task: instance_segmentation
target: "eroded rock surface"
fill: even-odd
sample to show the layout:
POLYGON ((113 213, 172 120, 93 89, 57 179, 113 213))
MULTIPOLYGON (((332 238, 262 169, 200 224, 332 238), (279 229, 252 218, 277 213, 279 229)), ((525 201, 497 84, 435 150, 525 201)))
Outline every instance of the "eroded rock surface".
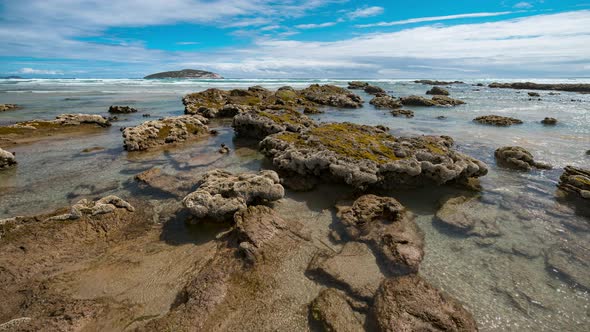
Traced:
POLYGON ((234 216, 235 226, 238 236, 240 251, 249 262, 253 263, 258 260, 259 253, 266 243, 270 241, 279 231, 284 230, 287 226, 287 222, 283 219, 273 210, 266 206, 250 206, 245 209, 236 212, 234 216))
POLYGON ((135 127, 127 127, 123 132, 124 144, 124 148, 129 151, 139 151, 146 150, 168 144, 183 142, 189 139, 205 136, 209 134, 209 130, 206 124, 208 121, 203 117, 195 115, 186 115, 175 117, 169 117, 158 120, 147 121, 135 127))
POLYGON ((483 176, 487 173, 487 166, 482 162, 452 150, 452 138, 443 136, 395 137, 375 127, 346 123, 332 123, 323 125, 298 133, 284 132, 268 136, 260 144, 261 151, 272 160, 274 165, 283 171, 310 177, 329 177, 356 187, 378 186, 386 188, 402 185, 421 185, 429 183, 442 184, 451 181, 483 176))
POLYGON ((330 106, 344 108, 358 108, 362 106, 363 101, 361 97, 355 94, 351 93, 345 89, 332 85, 322 85, 314 84, 300 91, 307 100, 311 101, 320 105, 330 106))
POLYGON ((426 92, 426 94, 433 95, 444 95, 448 96, 449 95, 449 91, 443 88, 436 86, 435 86, 426 92))
POLYGON ((373 98, 370 102, 370 104, 373 105, 378 108, 395 109, 403 107, 402 106, 400 100, 388 95, 380 95, 373 98))
POLYGON ((3 169, 16 165, 17 163, 15 156, 10 152, 4 150, 0 148, 0 170, 3 169))
POLYGON ((353 311, 343 295, 336 290, 329 288, 322 291, 314 301, 310 305, 310 310, 312 318, 319 323, 324 331, 353 332, 358 332, 365 331, 362 324, 357 320, 353 311))
POLYGON ((134 212, 135 208, 130 204, 124 200, 114 195, 109 195, 96 201, 92 201, 85 199, 80 200, 74 205, 73 205, 68 213, 63 214, 51 217, 50 220, 72 220, 79 219, 85 215, 95 216, 95 215, 112 213, 118 209, 124 209, 130 212, 134 212))
POLYGON ((352 82, 348 82, 348 89, 363 89, 368 86, 369 86, 369 83, 361 81, 350 81, 352 82))
POLYGON ((590 274, 588 274, 588 269, 590 269, 590 248, 583 244, 576 241, 563 242, 556 244, 547 251, 545 264, 548 268, 558 272, 563 277, 571 283, 580 286, 590 291, 590 274))
POLYGON ((501 231, 497 223, 502 220, 508 220, 507 213, 498 209, 495 205, 488 205, 481 202, 478 197, 470 197, 460 196, 458 197, 450 198, 443 202, 441 207, 436 213, 434 221, 441 223, 467 235, 474 235, 484 237, 492 237, 501 235, 501 231))
POLYGON ((524 123, 521 120, 514 118, 502 116, 494 115, 487 115, 485 116, 481 116, 474 119, 473 121, 477 122, 481 124, 500 126, 510 126, 516 124, 520 124, 524 123))
POLYGON ((108 112, 110 113, 117 114, 125 114, 134 113, 138 112, 138 110, 129 106, 121 106, 111 105, 109 108, 108 112))
POLYGON ((560 177, 558 188, 568 193, 573 194, 583 199, 590 200, 590 170, 575 167, 571 166, 566 166, 563 173, 560 177))
POLYGON ((379 331, 397 332, 426 331, 478 331, 477 325, 472 315, 455 299, 439 291, 417 275, 409 275, 385 280, 382 284, 375 298, 373 313, 379 331))
POLYGON ((527 171, 533 168, 546 169, 551 169, 551 166, 547 164, 538 162, 535 161, 531 153, 525 149, 521 147, 515 146, 505 146, 497 149, 494 154, 496 159, 500 165, 508 167, 527 171))
POLYGON ((219 221, 226 220, 232 217, 236 211, 244 209, 249 205, 256 203, 271 202, 281 199, 284 195, 284 189, 276 172, 268 170, 264 170, 257 173, 245 173, 235 174, 217 169, 206 172, 197 182, 198 189, 186 196, 183 200, 183 204, 196 218, 208 218, 219 221))
POLYGON ((285 131, 290 132, 299 132, 307 128, 315 126, 314 121, 299 112, 289 109, 284 109, 274 110, 269 109, 262 111, 251 111, 242 113, 235 116, 233 120, 232 126, 238 135, 258 139, 262 139, 269 135, 285 131))
POLYGON ((141 187, 145 187, 178 197, 184 197, 193 190, 197 183, 197 178, 189 176, 173 175, 167 174, 158 168, 152 168, 135 176, 135 180, 139 182, 141 187))

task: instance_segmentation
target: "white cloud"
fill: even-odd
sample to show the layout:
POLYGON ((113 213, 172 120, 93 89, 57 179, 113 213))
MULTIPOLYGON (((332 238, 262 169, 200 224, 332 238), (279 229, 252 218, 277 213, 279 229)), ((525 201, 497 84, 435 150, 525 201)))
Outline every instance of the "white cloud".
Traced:
POLYGON ((326 23, 312 24, 304 24, 296 25, 295 28, 302 29, 311 29, 328 27, 336 25, 339 22, 324 22, 326 23))
POLYGON ((383 7, 375 6, 371 6, 373 7, 360 8, 352 12, 348 13, 348 17, 352 20, 359 18, 370 17, 382 14, 384 12, 384 8, 383 7))
POLYGON ((195 45, 200 44, 199 42, 191 41, 185 41, 181 42, 177 42, 176 44, 179 45, 195 45))
POLYGON ((20 74, 29 74, 36 75, 34 74, 41 75, 63 75, 63 72, 62 72, 58 70, 46 70, 42 69, 26 68, 22 68, 17 72, 20 74))
POLYGON ((510 14, 513 12, 507 11, 502 12, 494 12, 472 13, 452 15, 443 16, 427 17, 415 18, 403 20, 387 22, 382 22, 369 24, 357 25, 355 26, 359 28, 379 27, 401 25, 426 22, 436 21, 451 20, 465 18, 473 18, 490 17, 510 14))
POLYGON ((522 9, 528 9, 533 7, 533 5, 531 3, 527 2, 519 2, 512 7, 522 9))

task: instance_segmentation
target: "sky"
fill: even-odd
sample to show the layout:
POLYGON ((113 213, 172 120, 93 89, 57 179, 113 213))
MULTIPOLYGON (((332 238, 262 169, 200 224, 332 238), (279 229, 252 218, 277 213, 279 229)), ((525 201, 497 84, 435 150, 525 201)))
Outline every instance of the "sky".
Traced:
POLYGON ((304 0, 118 0, 0 0, 0 76, 16 75, 24 77, 57 78, 139 78, 155 72, 188 68, 214 71, 228 78, 516 78, 590 77, 590 0, 414 0, 410 1, 304 0))

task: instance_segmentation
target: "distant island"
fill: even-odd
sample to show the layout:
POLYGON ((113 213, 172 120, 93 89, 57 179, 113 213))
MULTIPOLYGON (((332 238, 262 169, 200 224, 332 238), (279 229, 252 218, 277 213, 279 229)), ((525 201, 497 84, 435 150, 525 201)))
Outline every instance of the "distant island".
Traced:
POLYGON ((0 79, 23 79, 22 77, 18 76, 4 76, 0 77, 0 79))
POLYGON ((192 79, 196 78, 211 79, 223 79, 223 77, 219 74, 207 71, 190 69, 182 69, 184 70, 162 72, 149 75, 144 77, 144 79, 154 79, 177 78, 185 78, 192 79))

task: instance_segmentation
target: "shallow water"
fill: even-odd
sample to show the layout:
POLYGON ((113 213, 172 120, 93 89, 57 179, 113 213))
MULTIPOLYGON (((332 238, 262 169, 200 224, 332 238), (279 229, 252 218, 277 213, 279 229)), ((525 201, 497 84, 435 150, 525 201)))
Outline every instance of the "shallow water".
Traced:
MULTIPOLYGON (((460 299, 474 314, 482 331, 581 331, 590 323, 590 298, 586 290, 571 286, 545 267, 545 254, 562 241, 575 242, 586 248, 590 245, 587 218, 578 215, 555 200, 555 185, 565 165, 588 167, 590 159, 584 152, 590 148, 590 95, 562 92, 556 95, 540 92, 542 100, 530 100, 525 91, 477 87, 469 83, 447 87, 452 97, 464 100, 467 104, 452 108, 404 107, 415 112, 414 119, 396 118, 367 104, 371 96, 355 90, 367 101, 363 109, 345 110, 326 108, 326 113, 311 117, 320 121, 343 121, 388 126, 395 135, 439 134, 453 136, 457 149, 488 163, 491 172, 481 180, 486 213, 503 213, 497 221, 501 235, 488 243, 476 237, 467 237, 439 227, 432 221, 441 198, 466 193, 453 188, 419 189, 387 193, 399 200, 415 214, 417 223, 426 235, 426 257, 421 266, 421 274, 438 287, 460 299), (494 149, 506 145, 519 145, 528 149, 540 161, 551 163, 556 168, 546 171, 519 172, 497 168, 493 156, 494 149), (471 119, 488 113, 516 117, 526 122, 522 125, 503 128, 474 124, 471 119), (559 119, 558 126, 546 127, 538 122, 546 116, 559 119), (559 209, 560 215, 548 213, 559 209), (436 119, 440 115, 447 116, 444 120, 436 119)), ((83 197, 103 196, 112 193, 125 197, 134 194, 133 175, 157 165, 170 173, 223 168, 233 171, 254 170, 268 166, 254 144, 234 140, 231 121, 212 121, 210 127, 220 130, 219 136, 155 152, 129 153, 123 150, 120 128, 148 120, 141 115, 148 112, 154 118, 183 114, 182 98, 184 94, 212 87, 225 88, 246 87, 257 84, 271 89, 286 85, 304 87, 312 83, 331 83, 346 87, 346 81, 314 80, 230 80, 174 81, 115 80, 0 80, 0 103, 14 103, 24 106, 21 110, 0 113, 0 125, 35 118, 49 119, 63 113, 84 113, 105 114, 109 105, 129 105, 140 109, 139 113, 119 116, 122 120, 114 123, 113 127, 82 137, 46 141, 6 149, 16 152, 19 166, 0 174, 0 218, 34 214, 70 204, 83 197), (233 150, 227 157, 216 152, 222 142, 233 150), (103 150, 87 153, 81 150, 102 146, 103 150)), ((303 205, 296 194, 289 194, 278 209, 293 219, 307 219, 319 213, 312 200, 322 201, 324 194, 304 194, 309 203, 303 205)), ((373 82, 396 96, 414 94, 423 95, 430 86, 403 81, 384 80, 373 82)))

